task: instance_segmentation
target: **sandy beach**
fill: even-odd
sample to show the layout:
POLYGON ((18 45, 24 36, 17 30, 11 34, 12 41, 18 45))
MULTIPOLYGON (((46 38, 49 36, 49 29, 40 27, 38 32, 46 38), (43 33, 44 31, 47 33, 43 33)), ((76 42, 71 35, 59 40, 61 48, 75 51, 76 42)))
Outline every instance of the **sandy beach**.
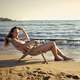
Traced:
POLYGON ((15 55, 0 55, 0 80, 80 80, 80 62, 76 61, 49 61, 48 64, 45 64, 41 61, 37 59, 33 58, 27 57, 20 62, 21 63, 17 62, 17 60, 19 57, 15 55))

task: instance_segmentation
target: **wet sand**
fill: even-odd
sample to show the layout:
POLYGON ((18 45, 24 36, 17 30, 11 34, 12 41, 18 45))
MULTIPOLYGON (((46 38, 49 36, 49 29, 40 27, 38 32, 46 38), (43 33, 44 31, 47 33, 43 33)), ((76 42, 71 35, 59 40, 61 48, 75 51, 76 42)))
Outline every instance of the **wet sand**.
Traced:
POLYGON ((0 80, 80 80, 80 62, 76 61, 49 61, 48 64, 45 64, 42 62, 43 60, 42 61, 33 57, 34 58, 27 57, 20 62, 17 62, 17 61, 20 56, 16 55, 0 55, 0 80))

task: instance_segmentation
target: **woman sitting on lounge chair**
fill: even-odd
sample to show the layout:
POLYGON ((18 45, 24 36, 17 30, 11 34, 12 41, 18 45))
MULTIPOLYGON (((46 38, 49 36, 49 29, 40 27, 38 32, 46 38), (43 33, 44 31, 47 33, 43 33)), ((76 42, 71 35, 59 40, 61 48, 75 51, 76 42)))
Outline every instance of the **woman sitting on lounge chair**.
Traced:
POLYGON ((13 27, 10 31, 8 35, 6 36, 5 41, 5 46, 9 46, 8 45, 10 41, 16 48, 17 49, 21 51, 21 53, 22 51, 24 55, 19 59, 19 61, 25 57, 27 55, 35 56, 40 54, 45 53, 48 51, 52 51, 52 53, 54 56, 54 60, 56 61, 67 60, 71 60, 71 58, 64 56, 60 49, 57 47, 55 42, 50 41, 47 43, 39 45, 35 47, 35 43, 36 45, 35 41, 30 41, 30 39, 28 33, 25 32, 24 29, 23 29, 19 27, 13 27), (24 40, 19 39, 19 32, 22 31, 23 31, 26 37, 26 39, 24 40))

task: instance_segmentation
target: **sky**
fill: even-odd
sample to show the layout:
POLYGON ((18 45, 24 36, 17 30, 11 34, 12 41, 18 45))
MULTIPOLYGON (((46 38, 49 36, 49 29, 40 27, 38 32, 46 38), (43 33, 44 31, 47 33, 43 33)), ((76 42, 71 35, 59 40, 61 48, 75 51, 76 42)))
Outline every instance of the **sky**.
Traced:
POLYGON ((0 17, 4 17, 16 20, 80 20, 80 0, 0 0, 0 17))

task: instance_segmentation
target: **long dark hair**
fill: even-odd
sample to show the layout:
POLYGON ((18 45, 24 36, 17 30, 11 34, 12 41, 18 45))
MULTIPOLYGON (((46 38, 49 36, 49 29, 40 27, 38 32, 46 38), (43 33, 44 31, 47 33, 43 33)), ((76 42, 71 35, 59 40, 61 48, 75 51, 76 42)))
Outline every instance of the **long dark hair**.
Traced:
POLYGON ((15 29, 17 29, 21 30, 21 28, 19 27, 14 26, 16 27, 11 28, 10 32, 8 34, 5 38, 4 45, 5 47, 9 45, 10 39, 9 41, 10 37, 12 40, 13 36, 12 33, 13 33, 15 29))

